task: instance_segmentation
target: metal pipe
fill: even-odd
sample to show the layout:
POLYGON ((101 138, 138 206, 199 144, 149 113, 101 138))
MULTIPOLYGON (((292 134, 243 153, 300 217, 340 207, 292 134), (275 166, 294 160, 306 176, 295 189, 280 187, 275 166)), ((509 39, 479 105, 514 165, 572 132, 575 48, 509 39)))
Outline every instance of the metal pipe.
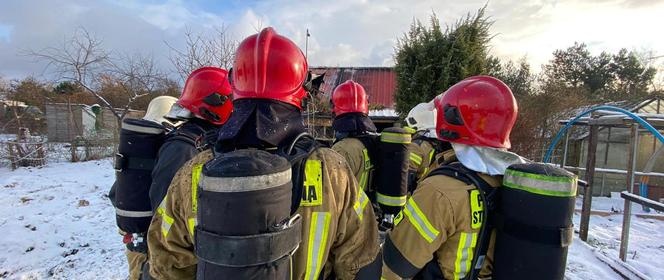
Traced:
MULTIPOLYGON (((627 174, 626 170, 613 169, 597 168, 594 171, 602 173, 619 174, 627 174)), ((664 177, 664 173, 652 172, 642 172, 636 171, 633 173, 637 176, 645 176, 660 177, 664 177)), ((584 171, 587 169, 582 167, 569 166, 565 166, 564 168, 569 170, 580 171, 584 171)))

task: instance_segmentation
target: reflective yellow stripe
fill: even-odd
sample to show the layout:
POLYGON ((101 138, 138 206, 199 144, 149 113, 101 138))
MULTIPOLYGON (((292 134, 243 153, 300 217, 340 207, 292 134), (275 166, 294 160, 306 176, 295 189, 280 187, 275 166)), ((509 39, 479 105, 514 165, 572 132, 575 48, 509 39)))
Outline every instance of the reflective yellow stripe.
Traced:
POLYGON ((358 180, 358 186, 360 190, 366 191, 368 186, 367 187, 368 181, 369 173, 373 167, 373 166, 370 159, 368 153, 368 152, 367 148, 363 149, 363 157, 364 169, 361 171, 360 176, 358 180))
POLYGON ((474 250, 477 240, 477 233, 467 233, 461 232, 460 237, 455 263, 454 280, 463 279, 470 270, 471 268, 474 250))
POLYGON ((379 193, 376 193, 376 201, 381 204, 389 206, 393 206, 397 207, 405 205, 407 200, 407 196, 390 196, 379 193))
POLYGON ((429 156, 429 164, 431 164, 435 155, 435 149, 432 149, 430 152, 428 158, 429 156))
POLYGON ((411 135, 409 134, 394 133, 388 132, 382 132, 381 135, 381 142, 391 143, 406 144, 412 143, 411 142, 411 135))
POLYGON ((429 168, 429 167, 430 166, 434 163, 433 162, 435 155, 435 149, 432 149, 429 153, 428 159, 429 158, 428 164, 429 166, 428 166, 424 169, 422 174, 421 177, 423 177, 428 174, 429 168))
POLYGON ((194 238, 194 231, 195 227, 197 224, 197 218, 189 218, 188 220, 189 232, 192 238, 193 236, 194 238))
POLYGON ((165 209, 163 208, 159 208, 157 213, 161 214, 162 218, 161 230, 164 237, 167 237, 170 231, 170 229, 174 221, 174 219, 165 213, 165 209))
POLYGON ((359 218, 361 222, 363 218, 363 212, 365 208, 368 203, 369 199, 365 193, 364 191, 360 191, 358 195, 358 199, 354 204, 354 209, 359 218))
POLYGON ((309 232, 308 248, 307 257, 307 262, 304 279, 311 280, 316 280, 318 277, 323 267, 324 263, 323 256, 325 252, 331 214, 327 212, 313 212, 309 232))
POLYGON ((414 134, 418 131, 416 129, 408 126, 403 127, 404 130, 410 134, 414 134))
POLYGON ((409 198, 407 203, 403 210, 406 215, 411 223, 417 230, 425 240, 426 240, 430 243, 439 235, 439 231, 433 227, 426 217, 419 208, 415 202, 412 198, 409 198))
POLYGON ((412 161, 418 166, 422 164, 422 157, 414 153, 410 153, 409 157, 411 161, 412 161))
POLYGON ((202 170, 203 164, 197 164, 193 166, 192 171, 191 186, 192 204, 192 210, 194 214, 197 213, 197 192, 198 184, 202 170))
POLYGON ((363 152, 363 156, 364 166, 365 170, 369 170, 373 168, 370 157, 369 156, 368 151, 365 147, 362 152, 363 152))

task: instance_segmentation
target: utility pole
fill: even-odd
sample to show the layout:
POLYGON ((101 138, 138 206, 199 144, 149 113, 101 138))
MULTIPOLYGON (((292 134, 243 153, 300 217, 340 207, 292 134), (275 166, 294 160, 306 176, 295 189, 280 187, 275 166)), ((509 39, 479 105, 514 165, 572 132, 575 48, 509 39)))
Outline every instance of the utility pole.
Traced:
POLYGON ((307 27, 306 31, 305 46, 305 57, 308 58, 308 40, 310 36, 309 30, 307 27))

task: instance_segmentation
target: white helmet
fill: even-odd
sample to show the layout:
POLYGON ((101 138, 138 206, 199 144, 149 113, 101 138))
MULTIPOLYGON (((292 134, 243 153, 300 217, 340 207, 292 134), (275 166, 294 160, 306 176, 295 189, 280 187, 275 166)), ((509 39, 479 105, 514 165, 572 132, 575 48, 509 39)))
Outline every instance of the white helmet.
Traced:
POLYGON ((152 100, 149 104, 144 117, 142 119, 147 120, 160 124, 166 123, 173 124, 163 117, 170 111, 172 106, 177 100, 177 98, 170 96, 158 96, 152 100))
POLYGON ((431 138, 437 138, 436 133, 436 127, 435 123, 437 111, 433 101, 426 103, 421 103, 412 108, 409 112, 406 118, 406 122, 408 126, 418 131, 425 131, 424 136, 431 138))

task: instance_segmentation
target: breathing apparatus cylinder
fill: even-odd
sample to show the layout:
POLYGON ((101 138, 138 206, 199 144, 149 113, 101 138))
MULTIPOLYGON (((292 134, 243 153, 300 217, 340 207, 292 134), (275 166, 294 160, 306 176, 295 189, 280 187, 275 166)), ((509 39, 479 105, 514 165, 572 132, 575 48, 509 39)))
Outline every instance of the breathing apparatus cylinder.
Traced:
POLYGON ((495 220, 496 237, 494 254, 493 279, 564 279, 568 248, 573 238, 573 226, 572 217, 574 209, 577 184, 577 179, 576 175, 554 166, 541 163, 513 164, 507 168, 497 202, 495 220))
POLYGON ((378 158, 377 178, 373 181, 376 189, 376 201, 381 208, 385 219, 389 222, 395 215, 399 213, 406 202, 408 187, 409 147, 411 140, 411 135, 405 129, 394 127, 384 129, 380 137, 380 146, 378 158))
POLYGON ((198 258, 197 279, 291 279, 291 256, 297 248, 301 239, 301 222, 298 215, 291 216, 292 183, 291 165, 285 158, 260 150, 238 150, 232 152, 220 154, 204 165, 197 192, 198 211, 197 216, 198 224, 195 229, 195 251, 198 258))
POLYGON ((148 120, 127 118, 123 120, 120 133, 118 152, 115 157, 114 166, 116 173, 114 205, 116 209, 116 221, 119 228, 128 233, 140 233, 148 231, 152 216, 152 209, 149 194, 149 189, 152 182, 151 174, 160 148, 165 138, 165 128, 161 125, 148 120))

